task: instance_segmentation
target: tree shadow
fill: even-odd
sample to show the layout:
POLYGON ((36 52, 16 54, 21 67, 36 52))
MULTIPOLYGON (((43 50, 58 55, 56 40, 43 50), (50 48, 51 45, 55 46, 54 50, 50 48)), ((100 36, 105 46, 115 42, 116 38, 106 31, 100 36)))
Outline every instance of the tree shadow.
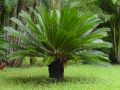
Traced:
POLYGON ((5 78, 7 81, 12 82, 18 84, 22 84, 20 83, 24 84, 28 84, 31 83, 37 85, 38 84, 42 85, 52 83, 52 80, 46 77, 42 76, 35 76, 31 77, 15 77, 5 78))
POLYGON ((57 84, 62 83, 62 84, 67 83, 72 83, 87 84, 93 84, 98 80, 100 79, 97 77, 90 77, 86 76, 74 77, 64 77, 66 78, 62 81, 58 82, 54 79, 49 79, 48 77, 42 76, 34 76, 32 77, 15 77, 5 78, 6 81, 12 82, 16 84, 20 84, 20 83, 24 84, 28 84, 31 83, 35 85, 44 85, 55 84, 53 83, 57 84))
POLYGON ((79 76, 77 77, 67 77, 65 78, 65 82, 71 82, 83 84, 93 84, 98 80, 100 79, 98 77, 84 76, 79 76))

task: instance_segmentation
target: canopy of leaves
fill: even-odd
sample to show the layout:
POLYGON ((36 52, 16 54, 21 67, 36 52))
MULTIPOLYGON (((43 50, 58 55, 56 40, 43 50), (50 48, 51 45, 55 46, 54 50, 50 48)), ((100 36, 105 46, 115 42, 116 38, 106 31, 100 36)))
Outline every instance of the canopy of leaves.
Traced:
POLYGON ((11 27, 5 27, 5 31, 6 29, 8 33, 8 35, 21 38, 24 41, 19 45, 18 45, 14 43, 11 45, 14 47, 20 48, 21 50, 15 52, 10 55, 12 59, 20 57, 30 56, 34 56, 47 57, 59 58, 62 60, 67 60, 72 59, 75 57, 79 57, 81 60, 90 59, 89 56, 93 57, 92 60, 97 58, 99 60, 108 60, 107 55, 101 52, 96 50, 96 49, 101 48, 110 48, 111 46, 111 44, 102 40, 102 38, 106 37, 107 35, 108 28, 102 28, 95 30, 98 25, 103 22, 98 18, 98 16, 97 15, 89 13, 81 13, 77 11, 79 10, 75 8, 71 8, 63 7, 61 11, 57 10, 50 10, 48 13, 48 8, 47 10, 44 6, 40 6, 35 10, 30 9, 33 13, 35 17, 35 19, 33 22, 32 18, 27 12, 23 11, 20 13, 20 17, 24 18, 23 19, 23 21, 13 17, 11 20, 18 25, 21 30, 23 30, 24 34, 18 31, 11 27), (86 56, 89 58, 84 58, 86 56), (92 53, 89 53, 90 50, 92 53), (87 52, 87 54, 85 53, 83 52, 87 52), (94 49, 95 51, 93 54, 94 49))

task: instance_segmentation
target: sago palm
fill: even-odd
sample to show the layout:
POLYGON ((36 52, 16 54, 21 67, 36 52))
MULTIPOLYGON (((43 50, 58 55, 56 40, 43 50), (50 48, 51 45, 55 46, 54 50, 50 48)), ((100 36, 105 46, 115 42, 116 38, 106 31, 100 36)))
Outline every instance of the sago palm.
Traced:
POLYGON ((15 47, 22 49, 13 53, 12 53, 11 57, 14 58, 29 56, 43 57, 47 57, 46 61, 47 60, 51 61, 48 65, 49 69, 49 74, 50 78, 55 78, 58 80, 60 80, 64 78, 64 65, 68 60, 73 59, 86 60, 84 59, 108 60, 107 55, 101 52, 96 50, 96 49, 101 48, 110 48, 111 44, 102 40, 102 38, 106 37, 107 35, 108 28, 102 28, 95 30, 96 26, 103 22, 99 19, 98 20, 98 16, 90 13, 84 13, 86 14, 79 13, 77 9, 73 8, 68 8, 62 7, 61 12, 58 10, 50 10, 50 13, 45 7, 41 6, 36 9, 31 11, 33 12, 35 17, 34 23, 31 17, 27 12, 23 11, 20 14, 20 18, 21 16, 24 20, 22 21, 13 17, 11 20, 16 23, 19 27, 19 28, 25 32, 26 36, 24 35, 20 32, 11 27, 5 27, 5 30, 7 30, 9 35, 12 36, 21 38, 24 41, 18 46, 14 42, 12 46, 15 47))

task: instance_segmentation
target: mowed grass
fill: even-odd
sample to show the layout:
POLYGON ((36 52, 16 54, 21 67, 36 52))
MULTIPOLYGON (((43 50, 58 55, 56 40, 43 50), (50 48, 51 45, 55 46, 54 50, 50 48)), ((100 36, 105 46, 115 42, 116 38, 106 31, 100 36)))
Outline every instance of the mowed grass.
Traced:
POLYGON ((0 71, 0 90, 120 90, 120 66, 109 66, 105 67, 101 66, 85 65, 70 65, 65 68, 65 80, 62 82, 54 82, 48 78, 48 72, 47 67, 39 67, 21 68, 7 68, 3 71, 0 71))

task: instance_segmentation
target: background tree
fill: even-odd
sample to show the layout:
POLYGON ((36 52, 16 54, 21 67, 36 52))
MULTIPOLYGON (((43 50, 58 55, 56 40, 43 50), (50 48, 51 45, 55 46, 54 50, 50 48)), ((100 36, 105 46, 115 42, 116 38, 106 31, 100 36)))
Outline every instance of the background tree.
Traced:
MULTIPOLYGON (((119 43, 120 36, 119 38, 120 34, 119 35, 120 30, 120 26, 119 28, 120 24, 120 1, 118 0, 96 0, 97 3, 95 4, 99 6, 98 7, 102 10, 105 15, 106 13, 107 18, 106 16, 104 19, 106 18, 106 22, 100 26, 106 26, 111 28, 111 32, 109 34, 110 37, 107 39, 112 42, 110 43, 113 43, 113 47, 110 52, 110 58, 113 64, 114 63, 118 63, 119 65, 120 61, 120 54, 119 50, 120 44, 119 45, 120 41, 119 43)), ((97 13, 100 15, 99 13, 101 12, 97 13)))
POLYGON ((103 1, 100 5, 102 9, 103 10, 108 14, 110 15, 110 19, 108 21, 106 25, 111 28, 111 32, 110 34, 111 38, 110 36, 111 41, 113 44, 113 48, 111 49, 110 58, 111 59, 113 63, 120 63, 120 1, 118 0, 108 0, 110 1, 105 0, 107 1, 103 3, 103 1), (104 7, 101 6, 104 5, 106 4, 106 6, 104 7))
MULTIPOLYGON (((0 19, 1 17, 0 24, 1 30, 5 33, 3 33, 1 34, 5 35, 5 40, 12 43, 17 43, 18 45, 21 41, 22 42, 20 38, 16 38, 8 36, 6 31, 5 30, 4 32, 2 28, 7 25, 13 26, 17 29, 20 30, 19 27, 18 27, 12 23, 11 22, 9 19, 14 16, 17 18, 19 18, 18 16, 21 11, 21 10, 30 11, 28 10, 29 8, 27 7, 35 7, 36 0, 28 0, 30 1, 26 0, 28 1, 24 0, 1 0, 0 3, 1 8, 0 11, 0 19)), ((7 58, 3 60, 6 62, 9 62, 9 66, 14 67, 12 66, 17 67, 19 67, 22 63, 23 59, 21 58, 17 59, 19 60, 15 60, 5 61, 9 59, 7 58)), ((17 50, 17 48, 10 48, 6 51, 6 55, 4 55, 6 58, 7 54, 13 53, 12 52, 17 50)))

